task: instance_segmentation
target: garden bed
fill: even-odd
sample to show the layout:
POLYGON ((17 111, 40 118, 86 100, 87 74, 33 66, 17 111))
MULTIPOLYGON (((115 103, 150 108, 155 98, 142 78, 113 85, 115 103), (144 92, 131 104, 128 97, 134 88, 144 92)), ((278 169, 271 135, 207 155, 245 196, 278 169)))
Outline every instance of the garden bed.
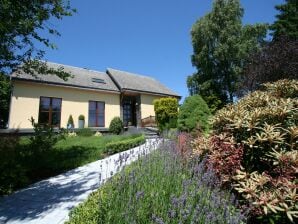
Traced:
POLYGON ((186 162, 178 153, 174 151, 175 146, 168 142, 159 149, 146 156, 127 167, 108 181, 98 190, 90 195, 87 201, 81 204, 70 213, 70 219, 68 224, 73 224, 86 223, 90 224, 101 223, 206 223, 241 223, 246 218, 233 206, 234 200, 228 192, 220 191, 216 186, 216 180, 212 173, 203 171, 204 165, 195 159, 192 161, 186 162))

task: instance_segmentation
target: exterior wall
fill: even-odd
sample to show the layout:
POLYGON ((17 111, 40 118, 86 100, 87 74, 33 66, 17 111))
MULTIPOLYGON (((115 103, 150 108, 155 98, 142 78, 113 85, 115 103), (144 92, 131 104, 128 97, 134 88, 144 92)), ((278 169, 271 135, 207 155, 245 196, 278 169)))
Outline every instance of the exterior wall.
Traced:
POLYGON ((155 116, 155 114, 153 102, 156 98, 157 99, 161 98, 161 96, 149 95, 145 94, 141 94, 141 119, 143 119, 150 116, 155 116))
POLYGON ((81 113, 85 116, 85 126, 88 127, 88 111, 89 107, 88 102, 89 100, 105 102, 105 127, 108 127, 113 117, 120 116, 120 96, 116 93, 108 93, 96 91, 77 89, 68 87, 64 87, 18 81, 13 81, 14 86, 11 103, 9 122, 9 128, 32 128, 30 121, 31 115, 37 122, 38 120, 39 106, 40 96, 62 98, 61 115, 61 127, 66 127, 69 115, 73 116, 75 128, 78 128, 78 118, 81 113))

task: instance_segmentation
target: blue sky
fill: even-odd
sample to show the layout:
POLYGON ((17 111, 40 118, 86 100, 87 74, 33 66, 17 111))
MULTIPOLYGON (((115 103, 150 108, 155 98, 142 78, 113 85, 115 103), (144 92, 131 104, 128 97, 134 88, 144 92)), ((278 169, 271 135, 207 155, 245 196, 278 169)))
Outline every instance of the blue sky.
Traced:
MULTIPOLYGON (((71 0, 71 5, 79 11, 71 17, 65 18, 60 21, 52 20, 48 22, 62 34, 60 38, 50 38, 57 46, 59 50, 46 50, 46 60, 59 63, 101 71, 105 71, 109 67, 140 74, 152 76, 184 97, 188 95, 186 83, 186 78, 195 71, 190 59, 192 52, 190 30, 195 21, 211 10, 212 0, 116 0, 71 0)), ((240 0, 245 11, 243 20, 245 24, 263 23, 261 22, 272 23, 275 19, 277 12, 274 8, 275 5, 283 3, 283 0, 240 0)))

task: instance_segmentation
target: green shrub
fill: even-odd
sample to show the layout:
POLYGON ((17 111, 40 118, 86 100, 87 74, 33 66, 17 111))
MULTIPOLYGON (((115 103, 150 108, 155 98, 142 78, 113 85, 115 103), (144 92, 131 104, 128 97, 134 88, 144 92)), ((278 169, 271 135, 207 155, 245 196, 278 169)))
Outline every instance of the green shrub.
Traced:
POLYGON ((72 129, 74 126, 74 121, 72 115, 70 115, 68 119, 67 126, 71 125, 72 129))
POLYGON ((14 135, 13 133, 8 136, 1 136, 0 141, 0 195, 10 194, 12 192, 17 188, 21 187, 28 182, 28 178, 26 176, 26 171, 25 167, 22 162, 23 162, 22 151, 20 147, 20 140, 16 132, 14 135))
POLYGON ((211 114, 210 110, 209 110, 208 106, 201 96, 197 95, 192 95, 194 96, 187 97, 182 105, 179 109, 178 120, 178 126, 179 130, 184 131, 190 132, 194 130, 199 126, 199 127, 203 132, 207 132, 209 129, 209 121, 208 121, 211 114))
POLYGON ((239 195, 243 203, 252 205, 250 212, 252 223, 286 223, 298 218, 297 197, 296 190, 297 186, 298 152, 298 80, 281 80, 274 83, 270 83, 264 84, 262 90, 254 92, 241 99, 235 104, 227 106, 216 113, 213 119, 214 136, 207 138, 200 138, 195 141, 197 154, 203 154, 209 150, 209 162, 217 169, 216 171, 221 178, 226 180, 239 195))
POLYGON ((81 116, 80 114, 78 119, 81 120, 85 120, 85 116, 81 114, 81 116))
MULTIPOLYGON (((53 127, 46 124, 41 124, 35 123, 35 121, 31 116, 31 120, 30 120, 34 130, 34 135, 30 137, 30 149, 33 150, 32 154, 38 155, 43 153, 43 152, 51 150, 58 141, 64 138, 63 132, 62 135, 55 132, 53 127)), ((64 131, 61 128, 62 132, 64 131)))
POLYGON ((176 98, 168 97, 166 98, 162 98, 154 100, 154 109, 158 126, 161 131, 165 129, 175 128, 177 127, 178 107, 178 101, 176 98))
POLYGON ((81 128, 83 129, 79 129, 77 132, 77 135, 80 136, 89 137, 94 135, 94 131, 92 129, 88 128, 81 128))
POLYGON ((144 135, 142 135, 131 139, 124 140, 116 142, 113 142, 107 143, 105 148, 107 153, 112 154, 127 150, 145 143, 146 141, 144 135))
POLYGON ((121 133, 123 130, 123 123, 121 119, 119 118, 121 117, 114 117, 111 121, 109 128, 109 132, 114 133, 112 134, 117 134, 117 135, 121 133))

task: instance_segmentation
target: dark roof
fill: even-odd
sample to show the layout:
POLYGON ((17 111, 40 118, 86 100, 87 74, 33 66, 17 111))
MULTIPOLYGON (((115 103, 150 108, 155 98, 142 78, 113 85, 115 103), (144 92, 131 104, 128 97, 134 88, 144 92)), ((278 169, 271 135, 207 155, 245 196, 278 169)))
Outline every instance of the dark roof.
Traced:
POLYGON ((162 84, 158 81, 150 77, 131 73, 114 69, 108 68, 106 73, 97 71, 65 65, 49 62, 47 62, 49 67, 59 69, 57 68, 63 67, 64 71, 69 72, 72 76, 66 81, 60 78, 55 75, 44 75, 38 74, 34 76, 21 71, 16 72, 12 74, 12 79, 17 80, 23 80, 32 82, 36 82, 59 85, 76 87, 106 91, 111 91, 119 93, 125 91, 134 91, 152 94, 180 97, 179 95, 168 88, 162 84))
POLYGON ((137 91, 147 93, 157 94, 171 96, 179 97, 179 95, 168 88, 162 84, 158 81, 150 77, 131 73, 110 68, 109 69, 108 67, 107 72, 115 82, 117 85, 119 89, 120 87, 121 92, 126 90, 137 91))
POLYGON ((12 74, 12 79, 18 79, 36 82, 46 83, 53 84, 68 86, 78 87, 90 89, 101 90, 108 91, 119 92, 119 90, 115 84, 111 79, 106 73, 70 66, 47 62, 48 66, 52 68, 56 68, 63 67, 65 71, 70 73, 74 77, 70 77, 67 81, 65 81, 55 75, 38 75, 35 77, 29 74, 19 71, 12 74), (105 82, 97 82, 98 79, 105 82))

